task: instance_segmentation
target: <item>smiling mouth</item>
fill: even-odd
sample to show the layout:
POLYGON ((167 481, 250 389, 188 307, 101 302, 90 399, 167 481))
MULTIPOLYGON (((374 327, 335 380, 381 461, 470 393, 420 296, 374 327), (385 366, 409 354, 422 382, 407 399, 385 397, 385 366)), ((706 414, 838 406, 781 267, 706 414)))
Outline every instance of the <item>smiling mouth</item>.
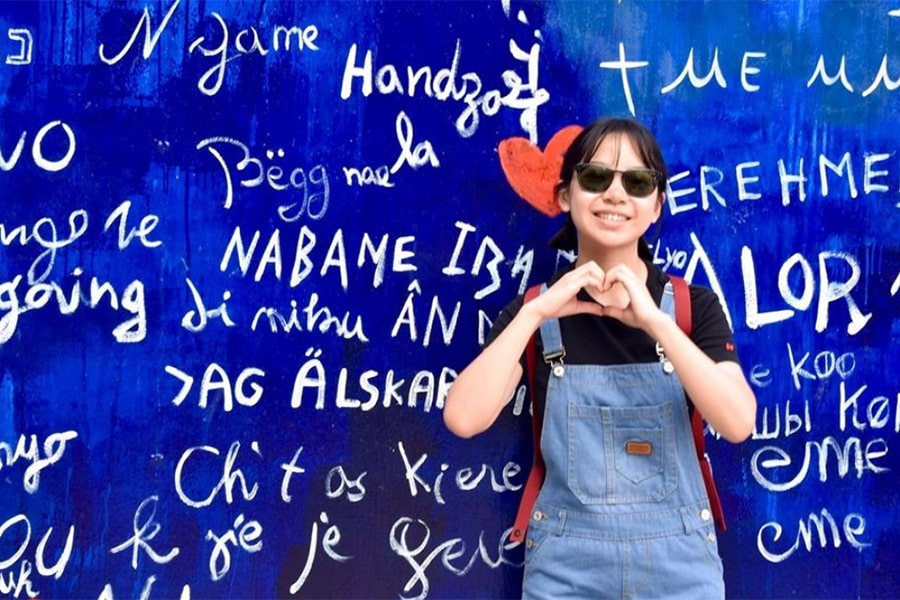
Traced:
POLYGON ((620 214, 606 213, 595 213, 595 217, 605 221, 616 222, 623 222, 628 220, 628 217, 620 214))

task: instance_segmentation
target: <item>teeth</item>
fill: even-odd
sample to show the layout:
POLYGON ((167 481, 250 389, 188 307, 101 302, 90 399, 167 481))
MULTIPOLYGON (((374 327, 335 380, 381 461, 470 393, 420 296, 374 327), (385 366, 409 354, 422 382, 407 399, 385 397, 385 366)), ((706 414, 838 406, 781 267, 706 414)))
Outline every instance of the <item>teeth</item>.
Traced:
POLYGON ((626 216, 615 214, 602 213, 597 215, 600 219, 617 222, 622 222, 626 220, 626 216))

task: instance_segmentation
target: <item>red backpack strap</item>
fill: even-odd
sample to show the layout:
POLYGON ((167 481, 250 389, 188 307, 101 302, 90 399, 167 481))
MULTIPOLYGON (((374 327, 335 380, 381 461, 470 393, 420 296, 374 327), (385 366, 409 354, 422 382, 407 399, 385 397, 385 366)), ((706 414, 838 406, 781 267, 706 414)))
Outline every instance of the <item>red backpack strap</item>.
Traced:
MULTIPOLYGON (((706 450, 703 422, 703 418, 700 412, 691 402, 689 408, 691 419, 691 429, 700 468, 715 522, 720 531, 726 531, 726 526, 723 509, 714 480, 711 463, 706 450)), ((685 280, 677 276, 669 275, 669 279, 673 287, 675 306, 676 322, 685 334, 690 335, 692 330, 692 315, 689 286, 685 280)))
MULTIPOLYGON (((532 467, 523 492, 516 518, 510 537, 511 541, 520 542, 524 540, 531 513, 544 479, 545 467, 540 448, 540 443, 543 415, 536 402, 535 385, 537 363, 535 334, 531 338, 526 348, 526 367, 528 379, 529 394, 531 399, 534 458, 532 467)), ((537 284, 526 291, 524 302, 528 302, 539 295, 543 284, 537 284)))

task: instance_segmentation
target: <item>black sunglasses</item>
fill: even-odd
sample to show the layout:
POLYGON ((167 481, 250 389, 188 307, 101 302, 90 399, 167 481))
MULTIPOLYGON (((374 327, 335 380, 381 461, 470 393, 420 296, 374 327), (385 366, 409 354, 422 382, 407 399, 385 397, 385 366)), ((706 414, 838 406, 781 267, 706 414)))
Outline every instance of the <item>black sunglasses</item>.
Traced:
POLYGON ((651 195, 656 189, 661 176, 659 172, 648 168, 643 168, 623 170, 617 170, 595 163, 587 162, 574 165, 575 171, 579 185, 586 191, 596 193, 605 192, 610 186, 616 173, 620 173, 622 177, 622 186, 629 195, 637 197, 645 197, 651 195))

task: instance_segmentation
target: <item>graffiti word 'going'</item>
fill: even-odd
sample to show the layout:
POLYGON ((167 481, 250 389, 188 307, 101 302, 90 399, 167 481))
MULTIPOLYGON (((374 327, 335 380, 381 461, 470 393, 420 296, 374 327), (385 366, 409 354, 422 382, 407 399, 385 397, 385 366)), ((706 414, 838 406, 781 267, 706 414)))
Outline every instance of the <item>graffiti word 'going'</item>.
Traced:
POLYGON ((143 282, 137 279, 130 282, 120 294, 110 282, 100 282, 96 276, 91 279, 88 291, 82 291, 80 277, 84 271, 77 266, 70 275, 74 280, 68 293, 56 282, 36 283, 23 290, 19 288, 24 276, 18 275, 10 281, 0 282, 0 344, 7 342, 16 332, 20 316, 29 311, 41 309, 51 304, 56 304, 61 315, 73 315, 84 301, 89 308, 97 308, 105 299, 111 309, 115 311, 121 308, 128 312, 131 316, 114 327, 112 334, 119 343, 135 343, 143 340, 147 333, 147 322, 144 287, 143 282))

